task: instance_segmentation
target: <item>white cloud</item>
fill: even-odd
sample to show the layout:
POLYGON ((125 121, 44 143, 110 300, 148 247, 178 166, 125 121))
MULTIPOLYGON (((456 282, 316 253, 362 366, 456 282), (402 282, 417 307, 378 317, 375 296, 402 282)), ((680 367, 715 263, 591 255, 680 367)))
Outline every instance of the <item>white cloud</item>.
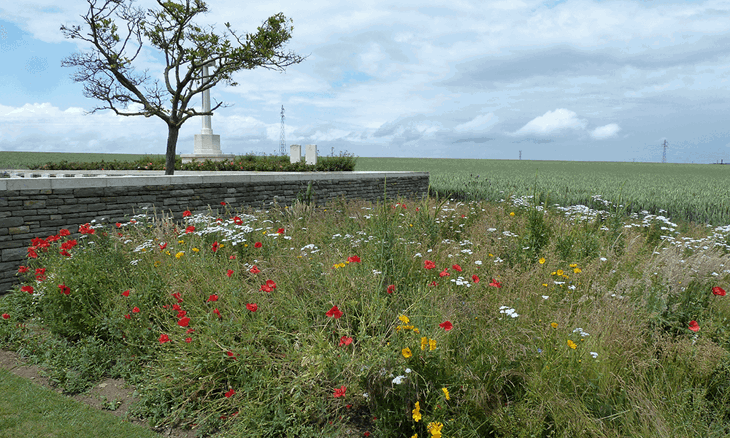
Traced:
POLYGON ((495 125, 499 119, 492 113, 480 115, 476 117, 470 121, 456 126, 454 130, 458 132, 484 131, 488 131, 491 127, 495 125))
POLYGON ((597 140, 603 140, 608 138, 615 137, 621 129, 617 124, 613 123, 594 129, 590 134, 591 137, 597 140))
POLYGON ((578 119, 576 112, 560 108, 553 111, 549 111, 543 115, 535 118, 514 133, 514 135, 548 135, 562 131, 569 130, 583 130, 587 125, 587 121, 578 119))

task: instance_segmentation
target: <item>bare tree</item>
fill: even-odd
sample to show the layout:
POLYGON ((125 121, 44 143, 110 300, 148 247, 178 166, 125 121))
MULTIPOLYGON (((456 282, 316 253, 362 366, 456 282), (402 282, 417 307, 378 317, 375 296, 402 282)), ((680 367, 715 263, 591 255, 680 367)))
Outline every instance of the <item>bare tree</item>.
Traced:
POLYGON ((95 52, 80 54, 76 53, 61 62, 63 67, 79 66, 84 67, 72 77, 75 82, 89 82, 84 85, 84 96, 105 101, 109 105, 98 108, 87 114, 92 114, 101 109, 110 109, 120 116, 157 116, 167 123, 168 131, 165 175, 173 175, 179 129, 185 121, 194 116, 212 115, 223 103, 219 103, 208 112, 200 112, 188 107, 193 96, 211 88, 224 79, 228 85, 236 86, 229 75, 242 69, 253 69, 260 66, 270 69, 274 66, 280 69, 305 60, 291 53, 284 55, 276 51, 291 38, 292 26, 287 29, 285 16, 281 13, 269 17, 255 35, 247 34, 245 45, 230 29, 230 23, 224 24, 242 47, 232 49, 229 39, 222 40, 214 33, 209 34, 190 22, 196 14, 209 11, 202 0, 186 0, 184 5, 171 1, 156 1, 163 8, 160 12, 148 11, 156 20, 150 28, 146 27, 145 14, 141 9, 134 10, 123 0, 106 0, 102 8, 94 9, 98 0, 87 0, 90 5, 89 13, 81 18, 90 26, 89 40, 80 35, 80 26, 73 26, 69 29, 62 25, 60 29, 67 38, 78 38, 93 44, 95 52), (144 94, 137 88, 149 77, 135 78, 130 75, 130 66, 142 48, 141 34, 145 35, 154 47, 164 51, 166 60, 165 77, 165 89, 160 89, 156 79, 154 91, 146 88, 144 94), (116 52, 115 47, 120 41, 115 23, 108 17, 121 5, 122 11, 116 15, 127 22, 128 34, 120 50, 116 52), (132 34, 136 35, 139 47, 130 60, 123 53, 132 34), (126 110, 130 101, 142 105, 142 112, 122 113, 113 106, 116 101, 126 110), (213 66, 213 71, 201 84, 203 65, 213 66), (171 111, 163 107, 161 92, 166 96, 170 95, 171 111), (182 44, 186 40, 193 42, 194 48, 184 48, 182 44), (170 72, 174 70, 175 83, 170 81, 170 72), (187 72, 181 72, 182 66, 187 66, 187 72))

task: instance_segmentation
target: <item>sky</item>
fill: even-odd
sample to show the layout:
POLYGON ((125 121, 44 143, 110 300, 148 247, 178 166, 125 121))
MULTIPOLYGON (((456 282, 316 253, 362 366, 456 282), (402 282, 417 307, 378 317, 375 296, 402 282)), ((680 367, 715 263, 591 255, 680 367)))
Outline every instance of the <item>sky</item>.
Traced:
MULTIPOLYGON (((224 103, 212 116, 212 131, 220 136, 223 154, 272 154, 279 153, 282 105, 285 113, 285 144, 317 144, 320 155, 348 153, 363 157, 398 157, 661 162, 686 163, 730 162, 730 1, 615 1, 577 0, 555 1, 410 1, 274 0, 243 5, 239 0, 209 0, 207 13, 197 14, 191 22, 239 45, 223 24, 228 22, 240 39, 255 32, 267 18, 281 12, 293 21, 292 37, 281 50, 307 58, 283 71, 260 68, 233 73, 237 87, 222 81, 210 90, 211 104, 224 103)), ((72 80, 81 67, 61 67, 61 62, 74 54, 93 53, 93 46, 86 41, 65 38, 59 27, 79 25, 83 36, 91 32, 82 18, 90 11, 88 1, 21 0, 0 5, 0 150, 50 152, 165 153, 168 126, 159 117, 119 116, 109 109, 86 115, 107 102, 83 96, 84 83, 72 80)), ((141 50, 132 63, 134 75, 150 77, 140 89, 153 90, 155 78, 164 87, 165 55, 143 36, 141 50)), ((176 153, 193 154, 194 135, 201 132, 202 117, 193 117, 181 126, 176 153)), ((119 28, 120 50, 128 33, 126 22, 115 14, 111 17, 119 28)), ((155 0, 137 0, 131 5, 145 11, 162 9, 155 0)), ((139 46, 133 34, 123 54, 132 59, 139 46)), ((114 104, 120 111, 134 112, 140 106, 114 104)), ((193 106, 202 111, 202 94, 192 97, 193 106)), ((95 0, 98 8, 107 0, 95 0)))

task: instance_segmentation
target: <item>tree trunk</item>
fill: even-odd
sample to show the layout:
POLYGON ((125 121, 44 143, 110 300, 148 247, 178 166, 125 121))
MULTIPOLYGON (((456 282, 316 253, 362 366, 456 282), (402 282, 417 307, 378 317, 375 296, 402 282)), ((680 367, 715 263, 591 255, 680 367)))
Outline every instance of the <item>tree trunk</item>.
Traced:
POLYGON ((173 175, 175 169, 176 147, 179 131, 179 127, 175 125, 168 124, 168 134, 166 156, 165 175, 173 175))

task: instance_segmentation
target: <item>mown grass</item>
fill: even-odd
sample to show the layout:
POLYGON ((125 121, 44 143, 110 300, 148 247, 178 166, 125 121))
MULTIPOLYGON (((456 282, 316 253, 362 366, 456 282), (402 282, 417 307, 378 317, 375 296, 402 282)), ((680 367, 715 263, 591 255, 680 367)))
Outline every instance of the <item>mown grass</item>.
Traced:
POLYGON ((12 438, 23 437, 34 438, 45 437, 70 438, 81 437, 116 438, 122 436, 129 438, 153 438, 158 435, 147 428, 135 425, 109 414, 94 409, 27 380, 13 375, 8 371, 0 368, 0 438, 12 438))
POLYGON ((431 199, 417 202, 391 200, 381 204, 339 201, 322 208, 303 204, 264 211, 234 211, 226 206, 176 219, 162 214, 138 216, 125 223, 82 227, 79 234, 33 241, 38 257, 29 259, 21 288, 0 300, 0 343, 47 367, 54 381, 71 393, 86 389, 102 376, 120 377, 137 386, 140 399, 130 415, 147 418, 152 426, 175 425, 194 428, 200 436, 394 437, 575 436, 726 436, 730 431, 730 361, 729 298, 719 294, 730 285, 729 247, 716 246, 703 225, 683 224, 680 229, 654 218, 643 221, 600 215, 572 222, 561 210, 523 202, 463 202, 431 199), (45 328, 48 335, 38 337, 36 327, 45 328), (689 330, 694 320, 700 331, 689 330))

